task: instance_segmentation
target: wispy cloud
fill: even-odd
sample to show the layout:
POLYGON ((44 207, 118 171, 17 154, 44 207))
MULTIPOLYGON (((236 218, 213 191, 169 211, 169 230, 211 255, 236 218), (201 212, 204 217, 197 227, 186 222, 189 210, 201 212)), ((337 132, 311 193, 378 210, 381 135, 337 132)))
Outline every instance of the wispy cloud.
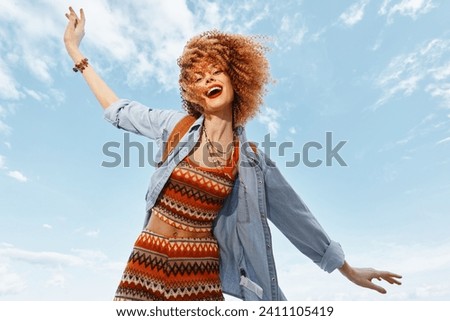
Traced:
POLYGON ((15 171, 10 171, 8 172, 8 176, 13 178, 20 182, 27 182, 28 180, 28 178, 22 173, 20 171, 14 170, 15 171))
POLYGON ((21 292, 26 289, 26 283, 24 279, 18 274, 13 271, 7 263, 0 262, 0 279, 2 280, 0 283, 0 296, 16 294, 21 292))
POLYGON ((65 275, 61 272, 55 272, 47 282, 46 281, 47 286, 58 287, 63 288, 65 287, 66 279, 65 275))
POLYGON ((381 15, 386 15, 389 23, 392 23, 395 15, 409 16, 413 19, 415 19, 419 16, 427 13, 434 8, 437 7, 432 0, 403 0, 394 4, 391 4, 392 0, 384 0, 378 12, 381 15))
MULTIPOLYGON (((119 63, 124 66, 127 74, 125 78, 130 86, 143 86, 150 80, 156 81, 166 89, 177 89, 178 68, 175 62, 188 39, 198 33, 214 28, 232 31, 244 32, 249 30, 260 21, 270 16, 269 4, 262 4, 254 0, 241 1, 233 4, 203 0, 192 3, 178 0, 175 11, 172 2, 158 0, 148 1, 134 1, 130 3, 111 2, 105 0, 93 1, 79 0, 76 5, 85 9, 87 19, 86 34, 82 44, 82 50, 93 55, 92 64, 102 71, 106 73, 119 63)), ((61 67, 58 61, 62 61, 64 68, 70 60, 63 51, 62 36, 66 22, 64 14, 67 10, 68 3, 42 0, 31 3, 23 0, 13 2, 3 1, 0 5, 0 16, 12 37, 6 38, 0 49, 0 56, 4 56, 14 48, 16 60, 11 69, 23 67, 36 79, 48 85, 53 83, 53 71, 61 67), (62 59, 55 59, 55 52, 62 54, 62 59), (46 32, 38 32, 44 28, 46 32)), ((20 94, 17 83, 8 71, 0 65, 0 95, 18 99, 20 94)), ((42 97, 38 92, 27 90, 28 94, 35 99, 42 97)))
POLYGON ((0 169, 7 169, 6 164, 6 157, 2 155, 0 155, 0 169))
POLYGON ((450 143, 450 137, 446 137, 448 138, 445 138, 437 142, 436 145, 444 143, 450 143))
POLYGON ((268 107, 264 107, 260 113, 258 117, 259 122, 260 122, 266 126, 269 133, 273 135, 277 134, 280 127, 279 121, 278 120, 280 116, 279 112, 273 108, 268 107))
POLYGON ((369 1, 367 0, 362 0, 352 5, 345 11, 340 15, 339 19, 342 23, 348 27, 352 27, 353 26, 362 20, 364 15, 364 10, 369 1))
POLYGON ((6 66, 5 62, 0 58, 0 98, 7 100, 17 100, 23 96, 19 90, 18 85, 16 81, 12 75, 10 70, 6 66))
POLYGON ((2 257, 6 257, 10 259, 24 262, 32 264, 36 264, 55 267, 60 266, 81 266, 85 263, 83 259, 75 255, 44 251, 40 252, 36 252, 25 250, 20 249, 13 247, 0 247, 0 253, 2 257))
POLYGON ((23 292, 27 288, 35 289, 42 286, 43 278, 46 286, 64 288, 70 276, 76 273, 88 270, 90 275, 94 272, 103 274, 110 271, 118 274, 123 268, 123 262, 116 262, 112 261, 101 251, 86 249, 73 249, 69 253, 65 253, 50 251, 32 251, 18 248, 10 244, 2 243, 0 246, 0 296, 9 296, 23 292), (12 272, 15 271, 26 271, 31 269, 29 265, 33 265, 33 277, 29 277, 29 273, 12 272), (35 278, 37 274, 40 279, 35 278))
POLYGON ((438 68, 431 68, 429 71, 436 80, 443 80, 449 77, 450 75, 450 62, 438 68))
POLYGON ((436 97, 441 98, 443 102, 443 106, 450 108, 450 83, 446 83, 442 84, 431 84, 426 87, 426 91, 430 93, 432 97, 436 97))
POLYGON ((443 82, 450 76, 448 59, 450 59, 450 40, 444 39, 434 39, 420 46, 414 51, 410 53, 399 55, 391 59, 390 64, 375 78, 375 85, 384 92, 372 108, 376 109, 386 103, 395 96, 400 95, 408 96, 424 86, 424 89, 434 97, 442 98, 447 105, 450 100, 449 85, 443 82))
POLYGON ((9 134, 11 131, 11 127, 5 123, 5 122, 1 120, 3 119, 0 119, 0 133, 5 134, 9 134))
POLYGON ((385 282, 379 283, 388 290, 388 294, 383 296, 374 291, 355 286, 337 271, 328 275, 309 262, 302 264, 292 264, 285 262, 279 267, 280 283, 289 300, 447 300, 450 294, 450 284, 442 281, 447 279, 447 275, 450 268, 450 243, 444 241, 440 244, 432 244, 428 245, 418 244, 367 244, 363 252, 351 251, 351 264, 356 266, 369 265, 379 269, 384 269, 401 274, 403 278, 402 286, 390 285, 385 282), (298 287, 294 280, 302 280, 302 286, 298 287))
POLYGON ((24 87, 24 92, 29 96, 38 101, 42 101, 42 100, 50 98, 45 94, 31 89, 25 88, 24 87))
POLYGON ((99 233, 100 235, 100 230, 98 229, 88 229, 84 227, 80 227, 80 228, 75 229, 75 233, 78 233, 84 235, 88 237, 94 237, 92 238, 98 237, 99 233))
MULTIPOLYGON (((430 113, 414 126, 408 130, 404 136, 392 142, 386 144, 377 151, 382 152, 391 151, 392 149, 400 147, 410 143, 418 139, 426 137, 432 134, 436 135, 442 135, 442 131, 448 128, 449 120, 445 119, 441 121, 437 113, 430 113)), ((415 148, 414 150, 404 150, 409 155, 405 155, 401 158, 407 160, 411 158, 409 154, 417 152, 415 148)), ((438 144, 445 142, 445 138, 444 140, 437 143, 438 144)))
POLYGON ((280 50, 286 51, 291 49, 291 45, 296 45, 298 46, 302 44, 308 32, 308 28, 305 23, 300 13, 296 13, 292 15, 285 15, 281 18, 279 30, 275 44, 280 50))
MULTIPOLYGON (((0 257, 12 261, 17 261, 31 264, 35 264, 57 269, 63 267, 77 267, 88 268, 96 270, 117 270, 117 263, 109 260, 107 256, 102 252, 97 250, 83 249, 72 249, 70 254, 51 251, 32 251, 18 248, 11 245, 2 244, 0 247, 0 257)), ((123 265, 122 261, 119 265, 123 265)))

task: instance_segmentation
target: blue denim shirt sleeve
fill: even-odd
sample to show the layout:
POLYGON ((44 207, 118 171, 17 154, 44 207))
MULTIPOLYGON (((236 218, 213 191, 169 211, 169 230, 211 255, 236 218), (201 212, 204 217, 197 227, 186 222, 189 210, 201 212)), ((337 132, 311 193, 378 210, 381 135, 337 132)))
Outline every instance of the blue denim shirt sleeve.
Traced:
POLYGON ((118 128, 156 140, 160 140, 164 131, 170 133, 175 124, 186 114, 180 111, 157 109, 152 109, 138 102, 125 99, 121 99, 108 106, 104 111, 104 115, 105 119, 118 128))
POLYGON ((282 175, 279 170, 271 160, 266 158, 265 162, 267 166, 265 175, 266 185, 266 199, 268 210, 268 217, 281 232, 303 253, 324 270, 330 273, 337 268, 341 267, 344 262, 344 253, 339 243, 331 240, 324 230, 303 201, 282 175))

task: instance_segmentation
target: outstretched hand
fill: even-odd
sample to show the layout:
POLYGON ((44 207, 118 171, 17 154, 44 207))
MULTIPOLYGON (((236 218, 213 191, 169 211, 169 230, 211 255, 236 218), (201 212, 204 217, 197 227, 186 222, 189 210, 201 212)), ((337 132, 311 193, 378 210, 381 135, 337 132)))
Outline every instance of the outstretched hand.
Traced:
POLYGON ((80 15, 78 16, 71 6, 69 8, 69 13, 66 13, 65 15, 69 21, 66 28, 64 35, 64 41, 66 48, 69 53, 74 50, 78 49, 80 43, 85 33, 85 17, 83 9, 80 9, 80 15))
POLYGON ((398 279, 402 278, 402 276, 397 274, 386 271, 381 271, 371 268, 354 268, 350 266, 347 262, 344 262, 344 265, 339 269, 341 273, 354 283, 360 286, 375 290, 383 294, 387 292, 384 288, 372 282, 373 279, 376 279, 380 281, 383 280, 391 284, 401 285, 401 283, 398 279))

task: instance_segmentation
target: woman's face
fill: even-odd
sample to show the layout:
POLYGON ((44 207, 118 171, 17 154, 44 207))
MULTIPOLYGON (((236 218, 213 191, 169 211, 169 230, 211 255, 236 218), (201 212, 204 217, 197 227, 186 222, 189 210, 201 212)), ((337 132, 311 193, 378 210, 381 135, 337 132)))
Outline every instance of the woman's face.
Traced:
POLYGON ((195 93, 196 96, 200 98, 200 104, 204 109, 204 113, 209 114, 214 114, 222 112, 226 109, 231 110, 234 97, 234 92, 230 78, 226 72, 219 66, 211 64, 206 65, 206 64, 192 71, 191 85, 192 84, 191 88, 195 93))

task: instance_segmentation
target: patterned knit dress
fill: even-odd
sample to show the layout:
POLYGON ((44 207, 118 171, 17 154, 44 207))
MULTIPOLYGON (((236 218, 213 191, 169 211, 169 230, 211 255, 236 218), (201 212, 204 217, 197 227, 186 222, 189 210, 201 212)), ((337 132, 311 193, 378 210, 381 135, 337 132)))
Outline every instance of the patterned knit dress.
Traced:
MULTIPOLYGON (((193 238, 181 238, 161 236, 151 231, 144 229, 139 236, 133 248, 115 296, 114 300, 191 300, 206 300, 211 301, 224 300, 219 274, 219 247, 216 240, 211 233, 211 237, 193 238)), ((230 194, 234 183, 233 169, 237 162, 239 148, 234 147, 234 153, 226 167, 206 168, 200 166, 187 157, 176 166, 152 210, 152 215, 156 215, 164 222, 180 229, 192 232, 211 232, 213 221, 216 217, 222 206, 226 197, 230 194)))

